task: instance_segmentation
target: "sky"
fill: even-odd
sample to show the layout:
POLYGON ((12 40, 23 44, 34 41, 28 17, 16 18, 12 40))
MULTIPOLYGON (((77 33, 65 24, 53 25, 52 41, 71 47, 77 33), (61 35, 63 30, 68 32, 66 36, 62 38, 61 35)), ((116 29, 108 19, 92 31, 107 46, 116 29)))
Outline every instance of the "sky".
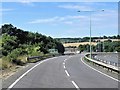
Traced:
POLYGON ((38 32, 44 35, 50 36, 54 38, 66 38, 71 37, 69 38, 85 37, 90 35, 90 13, 91 15, 91 30, 92 36, 101 36, 105 35, 108 36, 117 35, 118 33, 118 3, 116 2, 36 2, 23 1, 19 2, 2 2, 2 7, 0 7, 0 17, 2 17, 2 21, 1 25, 6 24, 11 24, 17 27, 26 31, 37 32, 38 32), (77 12, 79 10, 82 12, 77 12), (90 12, 85 12, 85 11, 89 11, 90 12))

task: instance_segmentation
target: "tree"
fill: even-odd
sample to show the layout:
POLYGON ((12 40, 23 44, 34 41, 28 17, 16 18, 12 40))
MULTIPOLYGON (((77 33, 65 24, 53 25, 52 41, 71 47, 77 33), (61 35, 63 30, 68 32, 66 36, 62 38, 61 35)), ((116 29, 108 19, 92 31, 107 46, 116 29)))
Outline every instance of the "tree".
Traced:
POLYGON ((64 54, 65 50, 65 49, 62 43, 58 42, 56 42, 56 48, 58 51, 58 53, 63 54, 64 54))
POLYGON ((79 45, 78 49, 82 52, 85 50, 85 45, 79 45))
POLYGON ((104 43, 101 42, 97 43, 96 48, 97 51, 99 52, 103 52, 103 44, 104 43))
POLYGON ((2 37, 2 54, 6 56, 8 55, 8 52, 9 54, 12 50, 17 48, 18 46, 17 41, 17 37, 15 36, 11 36, 7 34, 3 34, 2 37))

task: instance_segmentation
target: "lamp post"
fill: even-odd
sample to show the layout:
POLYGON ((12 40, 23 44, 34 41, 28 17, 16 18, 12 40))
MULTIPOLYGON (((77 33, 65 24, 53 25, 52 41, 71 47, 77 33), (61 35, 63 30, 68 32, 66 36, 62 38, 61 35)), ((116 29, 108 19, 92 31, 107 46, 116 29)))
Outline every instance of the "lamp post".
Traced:
POLYGON ((92 52, 91 39, 91 31, 92 25, 91 23, 92 19, 91 21, 92 16, 91 18, 93 12, 104 11, 104 10, 92 11, 80 11, 80 10, 77 12, 89 12, 90 14, 90 27, 89 25, 90 29, 90 58, 92 58, 92 52))

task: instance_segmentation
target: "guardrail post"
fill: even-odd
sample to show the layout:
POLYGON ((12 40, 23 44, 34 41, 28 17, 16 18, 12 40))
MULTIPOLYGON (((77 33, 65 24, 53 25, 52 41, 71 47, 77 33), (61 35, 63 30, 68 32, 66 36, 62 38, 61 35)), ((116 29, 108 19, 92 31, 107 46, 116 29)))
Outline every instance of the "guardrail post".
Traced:
POLYGON ((111 65, 111 62, 108 62, 109 65, 111 65))
POLYGON ((117 63, 112 64, 115 66, 117 66, 117 63))

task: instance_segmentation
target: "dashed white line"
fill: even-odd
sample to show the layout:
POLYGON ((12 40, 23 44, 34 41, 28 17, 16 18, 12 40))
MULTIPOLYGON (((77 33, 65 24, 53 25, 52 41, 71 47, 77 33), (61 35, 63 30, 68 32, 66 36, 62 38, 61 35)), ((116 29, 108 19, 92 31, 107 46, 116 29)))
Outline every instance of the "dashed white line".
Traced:
POLYGON ((80 89, 77 84, 73 81, 72 80, 72 84, 76 87, 74 88, 77 88, 77 90, 81 90, 80 89))
MULTIPOLYGON (((71 81, 73 85, 74 85, 77 90, 81 90, 80 89, 77 84, 73 81, 71 81)), ((66 68, 65 65, 65 61, 69 59, 65 59, 63 63, 64 65, 64 70, 66 68)), ((65 72, 66 73, 69 78, 70 76, 70 75, 66 69, 65 72)), ((71 57, 72 56, 68 57, 71 58, 71 57)))
POLYGON ((65 61, 67 60, 66 58, 65 61))
POLYGON ((70 75, 66 69, 65 72, 69 78, 70 75))
POLYGON ((90 68, 98 72, 103 75, 108 77, 118 82, 120 82, 119 80, 112 77, 96 69, 90 66, 83 61, 81 57, 81 60, 83 63, 84 64, 90 68))
POLYGON ((66 68, 64 64, 64 70, 66 68))

